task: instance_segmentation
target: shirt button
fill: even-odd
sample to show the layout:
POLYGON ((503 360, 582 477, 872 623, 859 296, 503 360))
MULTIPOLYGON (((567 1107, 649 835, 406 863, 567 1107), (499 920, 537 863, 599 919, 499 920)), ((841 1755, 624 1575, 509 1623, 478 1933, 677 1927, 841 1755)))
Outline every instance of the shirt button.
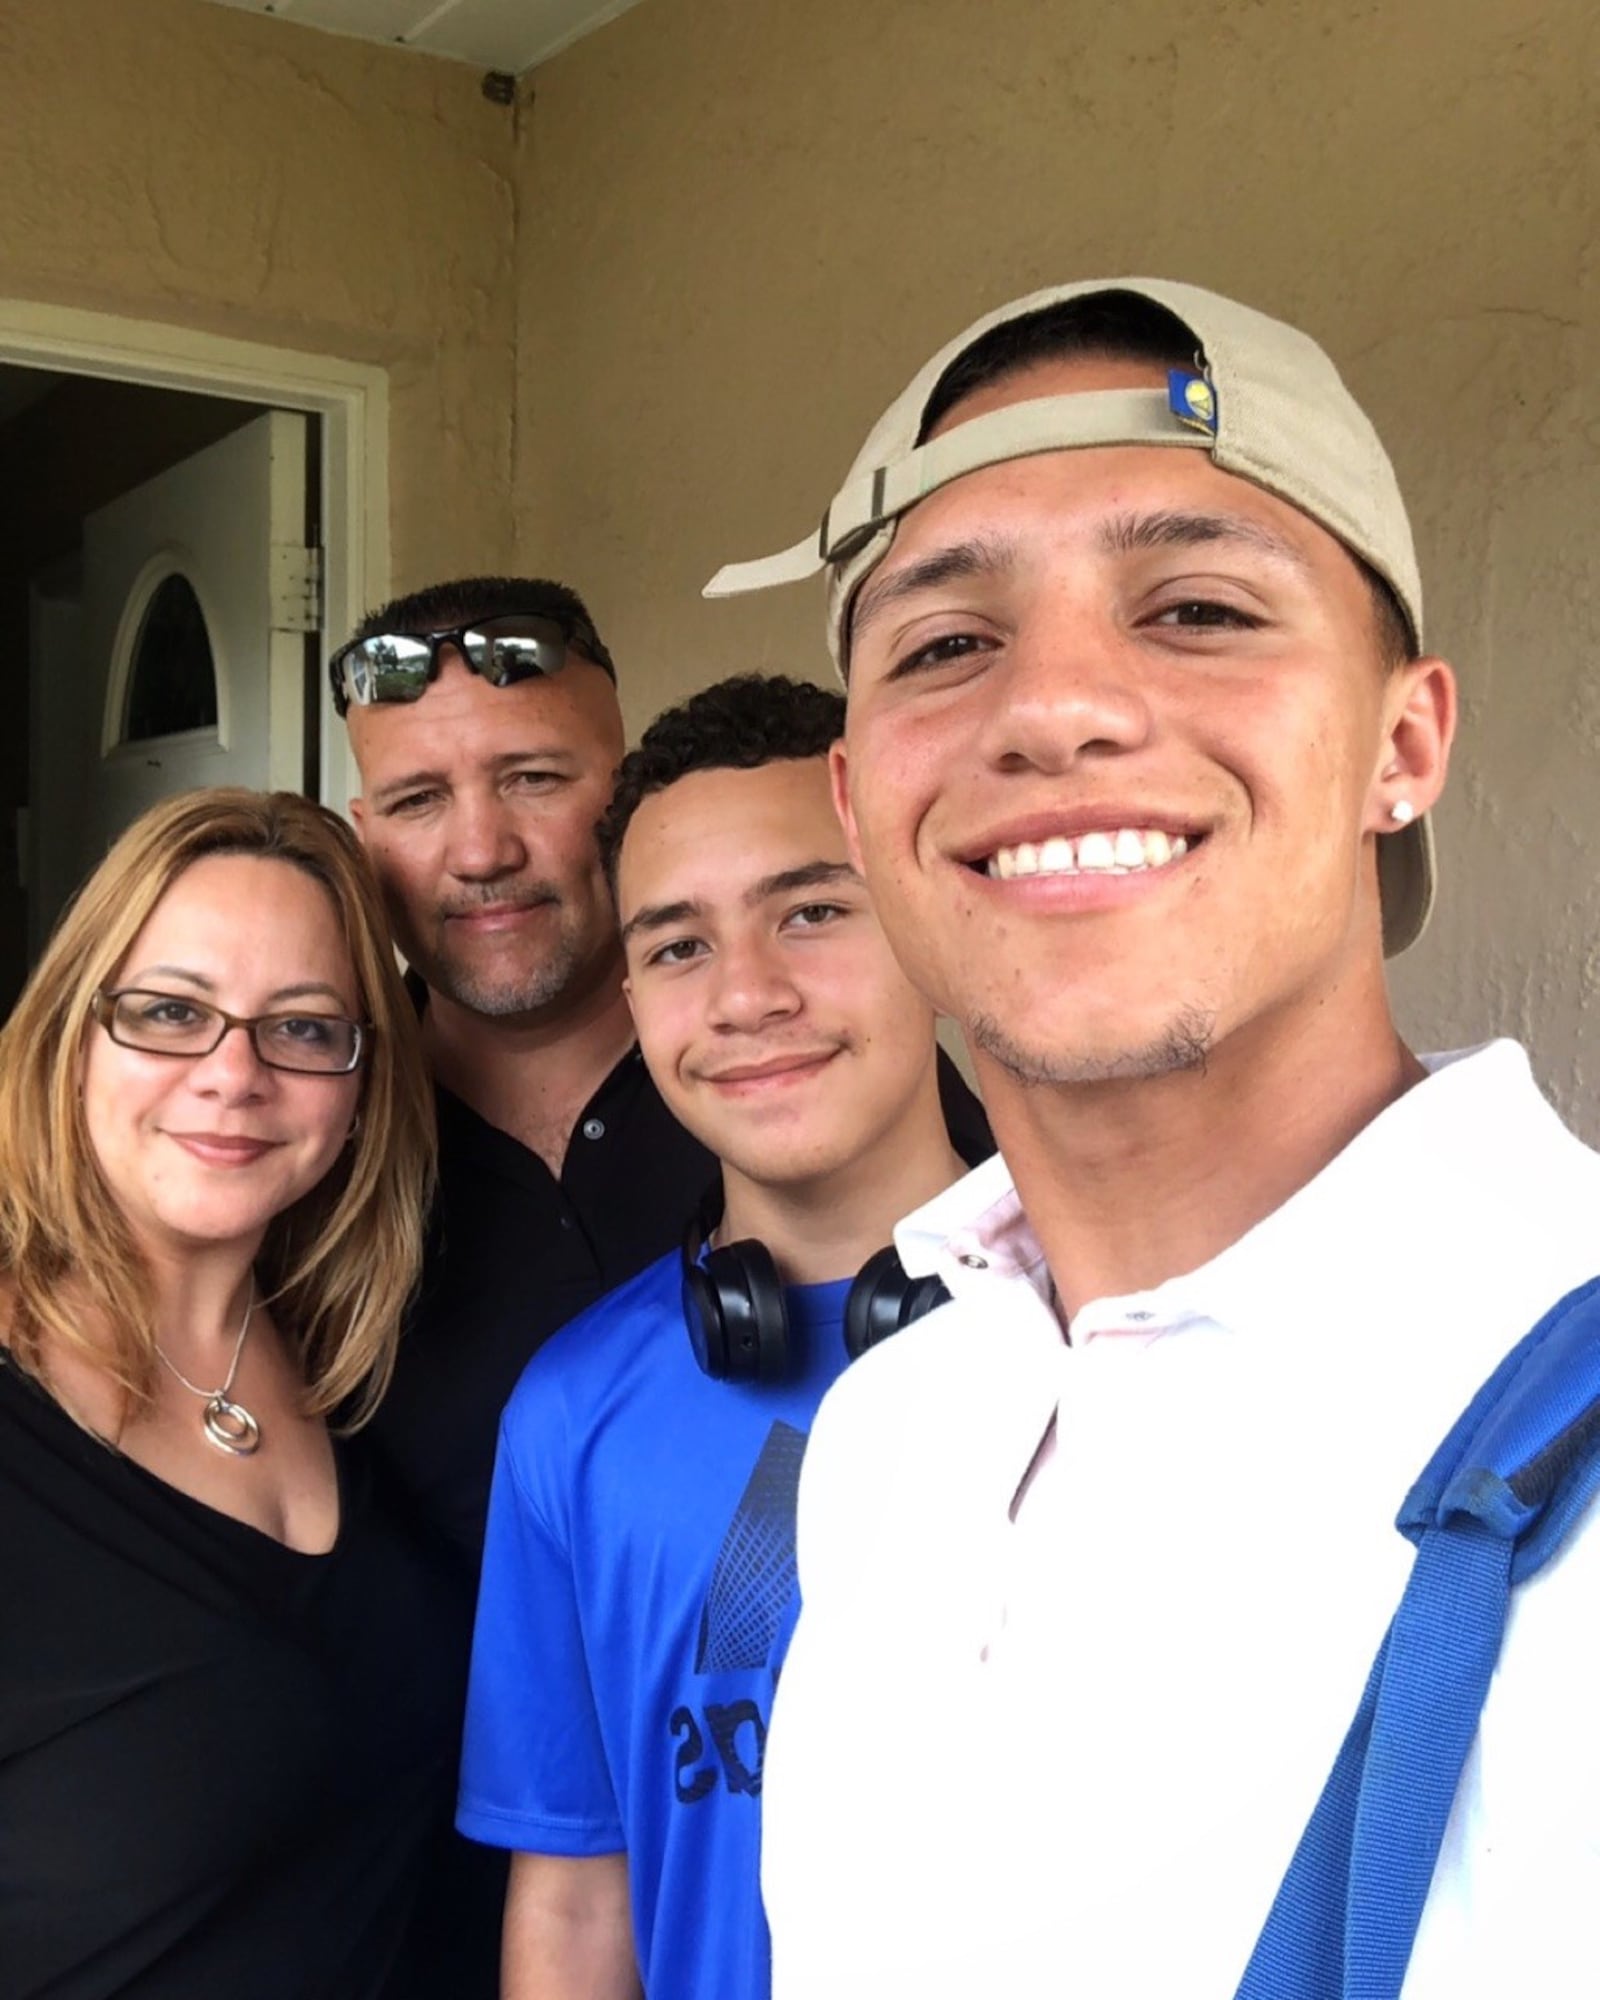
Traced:
POLYGON ((1137 1324, 1149 1323, 1154 1317, 1153 1312, 1148 1310, 1135 1310, 1129 1312, 1126 1316, 1129 1322, 1137 1324))
POLYGON ((592 1141, 600 1139, 604 1136, 606 1128, 603 1120, 597 1117, 591 1117, 583 1122, 581 1129, 584 1137, 592 1141))
POLYGON ((984 1270, 988 1268, 987 1259, 975 1252, 966 1252, 959 1255, 957 1260, 963 1267, 974 1270, 984 1270))

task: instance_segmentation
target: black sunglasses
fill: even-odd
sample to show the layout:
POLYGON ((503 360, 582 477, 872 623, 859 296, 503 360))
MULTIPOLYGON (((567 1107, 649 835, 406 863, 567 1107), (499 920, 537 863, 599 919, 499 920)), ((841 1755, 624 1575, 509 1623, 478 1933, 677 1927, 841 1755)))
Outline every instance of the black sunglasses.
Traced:
POLYGON ((497 688, 555 673, 565 665, 570 648, 603 669, 615 681, 613 660, 592 626, 583 621, 558 619, 542 613, 511 613, 455 628, 421 633, 378 633, 348 642, 330 657, 329 678, 336 712, 343 717, 351 704, 418 701, 438 672, 441 647, 454 646, 467 667, 497 688))

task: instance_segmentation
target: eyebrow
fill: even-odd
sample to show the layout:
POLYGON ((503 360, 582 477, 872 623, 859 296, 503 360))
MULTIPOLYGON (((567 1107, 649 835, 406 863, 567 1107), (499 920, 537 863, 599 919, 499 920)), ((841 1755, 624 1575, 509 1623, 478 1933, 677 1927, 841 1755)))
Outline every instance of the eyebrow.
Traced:
MULTIPOLYGON (((575 768, 580 761, 578 753, 565 746, 536 746, 501 753, 489 760, 489 768, 497 773, 518 764, 535 763, 568 769, 575 768)), ((420 768, 372 788, 370 796, 374 804, 380 806, 389 800, 413 789, 450 784, 449 774, 440 768, 420 768)))
MULTIPOLYGON (((214 982, 203 974, 176 965, 155 964, 129 976, 129 984, 133 990, 143 990, 143 981, 155 977, 177 980, 204 993, 214 994, 217 990, 214 982)), ((303 982, 278 989, 267 996, 269 1002, 281 1002, 316 996, 328 997, 342 1008, 348 1004, 343 994, 335 987, 326 982, 303 982)))
POLYGON ((880 613, 909 597, 952 582, 998 575, 1012 565, 1016 556, 1013 542, 982 539, 958 543, 935 551, 885 577, 868 579, 857 600, 849 623, 852 641, 880 613))
MULTIPOLYGON (((774 896, 839 883, 861 886, 861 876, 847 863, 820 859, 762 877, 745 891, 741 900, 748 909, 774 896)), ((642 906, 620 930, 624 942, 639 933, 657 930, 707 916, 707 906, 699 899, 685 898, 670 903, 642 906)))
POLYGON ((620 936, 624 943, 636 934, 678 924, 704 914, 704 905, 695 899, 681 899, 672 903, 641 907, 621 928, 620 936))
POLYGON ((1132 553, 1169 548, 1201 547, 1222 543, 1242 544, 1305 573, 1310 568, 1305 555, 1286 537, 1245 515, 1163 511, 1144 515, 1121 515, 1103 523, 1098 537, 1101 548, 1111 554, 1132 553))
POLYGON ((349 1004, 338 989, 324 982, 305 982, 277 990, 268 996, 269 1000, 278 1002, 320 996, 334 1000, 342 1009, 349 1004))
POLYGON ((152 977, 165 977, 175 979, 206 992, 216 991, 214 983, 204 975, 179 966, 164 963, 149 966, 137 973, 128 975, 130 983, 136 987, 145 979, 152 977))
MULTIPOLYGON (((1306 557, 1290 540, 1248 516, 1225 514, 1164 511, 1149 515, 1120 515, 1102 525, 1098 539, 1103 550, 1115 554, 1226 543, 1248 546, 1305 574, 1310 568, 1306 557)), ((938 550, 880 580, 871 579, 864 585, 850 617, 851 641, 878 615, 900 601, 953 582, 1001 575, 1016 560, 1014 543, 977 539, 938 550)))
POLYGON ((747 890, 743 900, 748 908, 775 896, 812 888, 844 883, 860 886, 861 876, 847 863, 818 860, 763 877, 747 890))

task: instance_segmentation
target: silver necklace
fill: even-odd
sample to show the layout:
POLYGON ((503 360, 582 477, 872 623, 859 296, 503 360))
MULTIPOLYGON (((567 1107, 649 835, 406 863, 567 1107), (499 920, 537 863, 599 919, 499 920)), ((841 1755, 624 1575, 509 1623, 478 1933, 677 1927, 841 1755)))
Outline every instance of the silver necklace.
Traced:
POLYGON ((256 1418, 245 1407, 232 1399, 230 1393, 237 1375, 255 1304, 253 1274, 247 1288, 245 1308, 227 1377, 219 1388, 210 1391, 188 1380, 156 1342, 155 1351, 162 1362, 184 1388, 204 1400, 202 1423, 206 1439, 217 1449, 232 1456, 247 1457, 257 1452, 261 1442, 261 1428, 256 1418))

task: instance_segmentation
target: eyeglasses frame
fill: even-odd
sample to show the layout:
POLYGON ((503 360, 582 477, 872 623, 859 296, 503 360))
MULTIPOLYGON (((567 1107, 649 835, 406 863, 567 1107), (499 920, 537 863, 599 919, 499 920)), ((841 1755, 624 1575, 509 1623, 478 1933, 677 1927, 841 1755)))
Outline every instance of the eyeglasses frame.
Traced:
POLYGON ((294 1010, 280 1009, 255 1017, 237 1017, 208 1002, 156 989, 134 987, 117 989, 97 989, 90 1001, 90 1013, 115 1045, 138 1053, 179 1060, 197 1061, 216 1052, 229 1032, 239 1028, 248 1031, 254 1057, 264 1066, 284 1074, 340 1077, 355 1074, 365 1059, 374 1025, 339 1015, 311 1017, 339 1021, 354 1030, 355 1042, 351 1063, 342 1068, 315 1069, 277 1062, 262 1052, 254 1030, 264 1022, 294 1017, 294 1010), (135 993, 157 998, 178 1000, 216 1016, 222 1024, 214 1042, 204 1050, 159 1049, 125 1042, 113 1030, 118 1001, 135 993))

